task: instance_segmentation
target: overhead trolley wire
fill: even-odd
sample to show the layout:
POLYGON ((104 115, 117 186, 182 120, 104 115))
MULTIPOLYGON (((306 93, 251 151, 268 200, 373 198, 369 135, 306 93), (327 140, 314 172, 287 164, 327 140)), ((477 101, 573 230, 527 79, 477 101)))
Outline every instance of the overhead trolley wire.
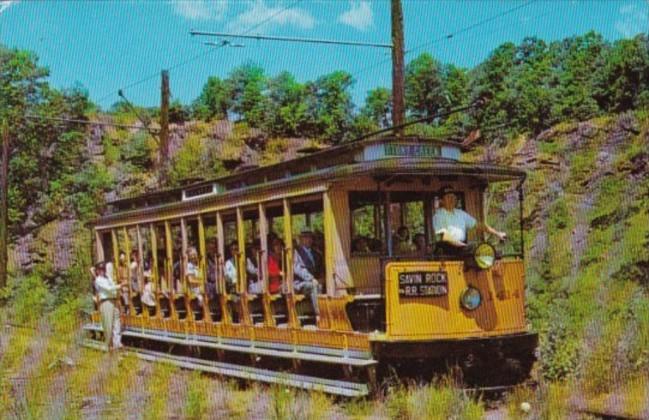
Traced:
MULTIPOLYGON (((430 41, 424 42, 404 51, 404 55, 407 55, 428 46, 430 46, 446 40, 452 39, 458 35, 469 31, 490 22, 497 20, 518 10, 526 7, 536 2, 538 0, 531 0, 494 15, 452 32, 430 41)), ((352 74, 353 77, 358 75, 387 63, 391 62, 392 58, 388 58, 365 67, 352 74)))
MULTIPOLYGON (((155 78, 159 77, 159 71, 154 74, 151 74, 145 77, 122 87, 99 98, 96 103, 99 104, 109 98, 117 94, 119 90, 125 90, 139 85, 155 78)), ((247 34, 272 20, 287 10, 294 7, 303 0, 296 0, 269 16, 265 19, 249 28, 240 34, 244 35, 247 34)), ((166 70, 171 71, 190 63, 211 53, 225 46, 226 45, 218 45, 214 47, 179 62, 167 68, 166 70)))

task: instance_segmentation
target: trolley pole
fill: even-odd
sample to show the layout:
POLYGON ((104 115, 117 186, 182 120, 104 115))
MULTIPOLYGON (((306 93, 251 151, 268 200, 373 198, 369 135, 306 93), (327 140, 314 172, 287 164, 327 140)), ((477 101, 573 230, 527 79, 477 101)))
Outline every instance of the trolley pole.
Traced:
POLYGON ((0 136, 2 139, 2 155, 0 163, 0 288, 4 288, 7 284, 8 248, 8 177, 9 151, 9 131, 6 122, 0 124, 0 136))
POLYGON ((159 182, 161 186, 166 184, 167 180, 167 173, 169 157, 169 98, 170 94, 169 83, 169 74, 168 70, 163 70, 161 73, 161 103, 160 112, 159 155, 160 159, 159 164, 159 182))
POLYGON ((393 108, 392 112, 393 126, 396 127, 395 131, 395 135, 400 138, 403 134, 403 130, 400 126, 404 124, 405 120, 404 85, 404 46, 403 17, 401 0, 391 0, 391 7, 392 45, 392 60, 393 64, 392 77, 392 82, 393 108))

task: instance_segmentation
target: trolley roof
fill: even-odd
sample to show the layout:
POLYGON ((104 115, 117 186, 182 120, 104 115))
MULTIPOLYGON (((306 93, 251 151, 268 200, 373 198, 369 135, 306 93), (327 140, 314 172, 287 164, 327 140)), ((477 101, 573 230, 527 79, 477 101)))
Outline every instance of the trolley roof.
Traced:
POLYGON ((485 181, 500 181, 523 180, 526 172, 516 168, 496 165, 460 162, 462 145, 449 141, 416 137, 406 137, 398 138, 391 136, 353 142, 328 148, 294 159, 263 167, 249 169, 213 179, 116 200, 108 203, 109 207, 107 214, 99 220, 105 222, 136 213, 141 214, 163 210, 173 210, 186 205, 194 206, 269 189, 285 188, 298 183, 320 181, 331 181, 364 175, 380 177, 397 175, 452 176, 469 176, 485 181))

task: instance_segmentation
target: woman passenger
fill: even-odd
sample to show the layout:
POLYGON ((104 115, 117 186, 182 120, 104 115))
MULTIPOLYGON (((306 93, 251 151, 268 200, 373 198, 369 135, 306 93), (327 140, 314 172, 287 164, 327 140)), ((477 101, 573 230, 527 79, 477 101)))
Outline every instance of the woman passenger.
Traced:
POLYGON ((191 293, 195 296, 198 301, 198 303, 202 308, 203 302, 203 297, 201 293, 201 274, 199 264, 199 259, 197 251, 195 247, 190 247, 187 252, 187 264, 185 274, 187 277, 188 283, 191 293))
POLYGON ((282 266, 282 258, 284 246, 283 242, 278 238, 273 238, 271 244, 270 251, 268 257, 268 292, 272 294, 276 294, 280 292, 282 284, 283 275, 282 266))

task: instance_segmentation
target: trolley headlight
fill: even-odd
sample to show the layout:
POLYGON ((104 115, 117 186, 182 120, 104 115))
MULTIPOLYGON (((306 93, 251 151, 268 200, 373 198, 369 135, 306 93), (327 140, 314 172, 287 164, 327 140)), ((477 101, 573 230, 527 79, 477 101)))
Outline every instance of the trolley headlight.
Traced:
POLYGON ((494 264, 496 257, 496 253, 495 248, 491 245, 487 243, 481 243, 475 249, 473 257, 476 265, 481 269, 487 269, 491 268, 494 264))
POLYGON ((479 307, 482 301, 482 297, 479 290, 474 287, 470 286, 463 291, 460 297, 461 306, 470 311, 474 310, 479 307))

